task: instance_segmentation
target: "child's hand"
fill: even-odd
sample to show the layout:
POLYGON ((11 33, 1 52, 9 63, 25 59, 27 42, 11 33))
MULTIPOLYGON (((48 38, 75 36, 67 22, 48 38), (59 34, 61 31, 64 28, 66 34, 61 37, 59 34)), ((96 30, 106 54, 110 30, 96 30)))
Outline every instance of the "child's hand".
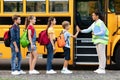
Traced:
POLYGON ((78 24, 76 27, 76 31, 79 32, 81 31, 79 27, 78 28, 78 24))
POLYGON ((15 48, 16 53, 20 52, 19 51, 18 47, 15 47, 15 48))
POLYGON ((31 45, 31 49, 34 50, 34 45, 31 45))

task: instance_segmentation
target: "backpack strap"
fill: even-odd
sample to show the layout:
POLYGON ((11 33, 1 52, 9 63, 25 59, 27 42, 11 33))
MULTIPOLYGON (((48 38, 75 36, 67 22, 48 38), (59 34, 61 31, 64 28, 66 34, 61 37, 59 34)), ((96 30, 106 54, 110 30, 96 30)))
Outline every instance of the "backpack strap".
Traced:
POLYGON ((10 26, 12 27, 9 28, 9 30, 12 28, 14 28, 14 24, 10 26))
POLYGON ((68 38, 64 41, 69 43, 67 44, 70 45, 69 40, 68 42, 69 36, 66 37, 68 38))
POLYGON ((65 33, 67 31, 63 31, 63 29, 60 33, 60 35, 65 33))
MULTIPOLYGON (((67 44, 69 45, 70 44, 68 40, 69 38, 69 36, 66 37, 68 38, 64 41, 69 43, 67 44)), ((66 32, 68 31, 63 31, 62 29, 61 34, 67 33, 66 32)))

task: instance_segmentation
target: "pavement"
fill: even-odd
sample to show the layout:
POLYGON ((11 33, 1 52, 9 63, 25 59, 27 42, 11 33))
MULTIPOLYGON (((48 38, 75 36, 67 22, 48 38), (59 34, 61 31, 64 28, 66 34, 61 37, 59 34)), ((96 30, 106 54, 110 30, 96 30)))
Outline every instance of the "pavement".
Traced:
POLYGON ((65 75, 66 74, 61 74, 60 71, 62 68, 62 64, 64 60, 59 59, 55 59, 53 62, 53 69, 54 69, 59 73, 52 75, 50 75, 46 74, 46 59, 40 59, 37 61, 36 68, 40 73, 39 75, 29 75, 28 72, 29 70, 28 59, 24 60, 23 59, 22 65, 22 69, 28 73, 25 75, 21 75, 15 76, 11 75, 10 66, 10 60, 0 60, 0 80, 120 80, 120 69, 116 68, 114 67, 116 66, 108 66, 106 70, 106 74, 102 75, 94 73, 93 70, 97 69, 98 66, 87 66, 89 65, 84 66, 80 65, 74 66, 69 66, 69 69, 73 71, 73 74, 69 74, 65 75))

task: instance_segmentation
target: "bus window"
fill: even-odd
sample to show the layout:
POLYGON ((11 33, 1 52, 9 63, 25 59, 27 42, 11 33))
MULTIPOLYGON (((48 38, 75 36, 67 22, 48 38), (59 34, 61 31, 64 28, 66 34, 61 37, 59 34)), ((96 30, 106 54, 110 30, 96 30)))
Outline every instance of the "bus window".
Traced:
POLYGON ((109 0, 109 9, 111 12, 115 12, 114 6, 115 7, 114 5, 114 1, 113 0, 109 0))
POLYGON ((50 0, 50 5, 49 3, 50 8, 49 6, 50 12, 68 12, 69 10, 69 0, 50 0))
POLYGON ((44 0, 27 0, 26 5, 27 10, 26 8, 27 12, 45 12, 46 10, 46 1, 44 0))
POLYGON ((4 12, 22 12, 23 10, 23 1, 21 0, 4 0, 4 12))
POLYGON ((120 0, 114 0, 115 2, 115 10, 116 14, 120 14, 120 0))

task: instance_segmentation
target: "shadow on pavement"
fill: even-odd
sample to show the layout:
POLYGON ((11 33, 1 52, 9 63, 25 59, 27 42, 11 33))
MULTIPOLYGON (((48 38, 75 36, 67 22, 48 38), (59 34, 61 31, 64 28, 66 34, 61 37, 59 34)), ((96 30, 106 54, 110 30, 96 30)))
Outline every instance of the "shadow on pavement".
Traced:
MULTIPOLYGON (((71 65, 70 64, 69 69, 74 70, 93 70, 97 69, 98 65, 71 65)), ((10 60, 2 59, 0 59, 0 70, 10 70, 11 68, 10 60)), ((63 65, 64 60, 62 59, 54 59, 53 62, 53 69, 57 70, 61 70, 63 65)), ((39 70, 46 70, 46 59, 38 59, 36 66, 36 69, 39 70)), ((25 70, 29 70, 29 59, 23 59, 22 62, 22 69, 25 70)), ((119 68, 118 66, 114 64, 115 65, 110 65, 106 67, 106 69, 111 70, 120 70, 120 66, 119 68)))

